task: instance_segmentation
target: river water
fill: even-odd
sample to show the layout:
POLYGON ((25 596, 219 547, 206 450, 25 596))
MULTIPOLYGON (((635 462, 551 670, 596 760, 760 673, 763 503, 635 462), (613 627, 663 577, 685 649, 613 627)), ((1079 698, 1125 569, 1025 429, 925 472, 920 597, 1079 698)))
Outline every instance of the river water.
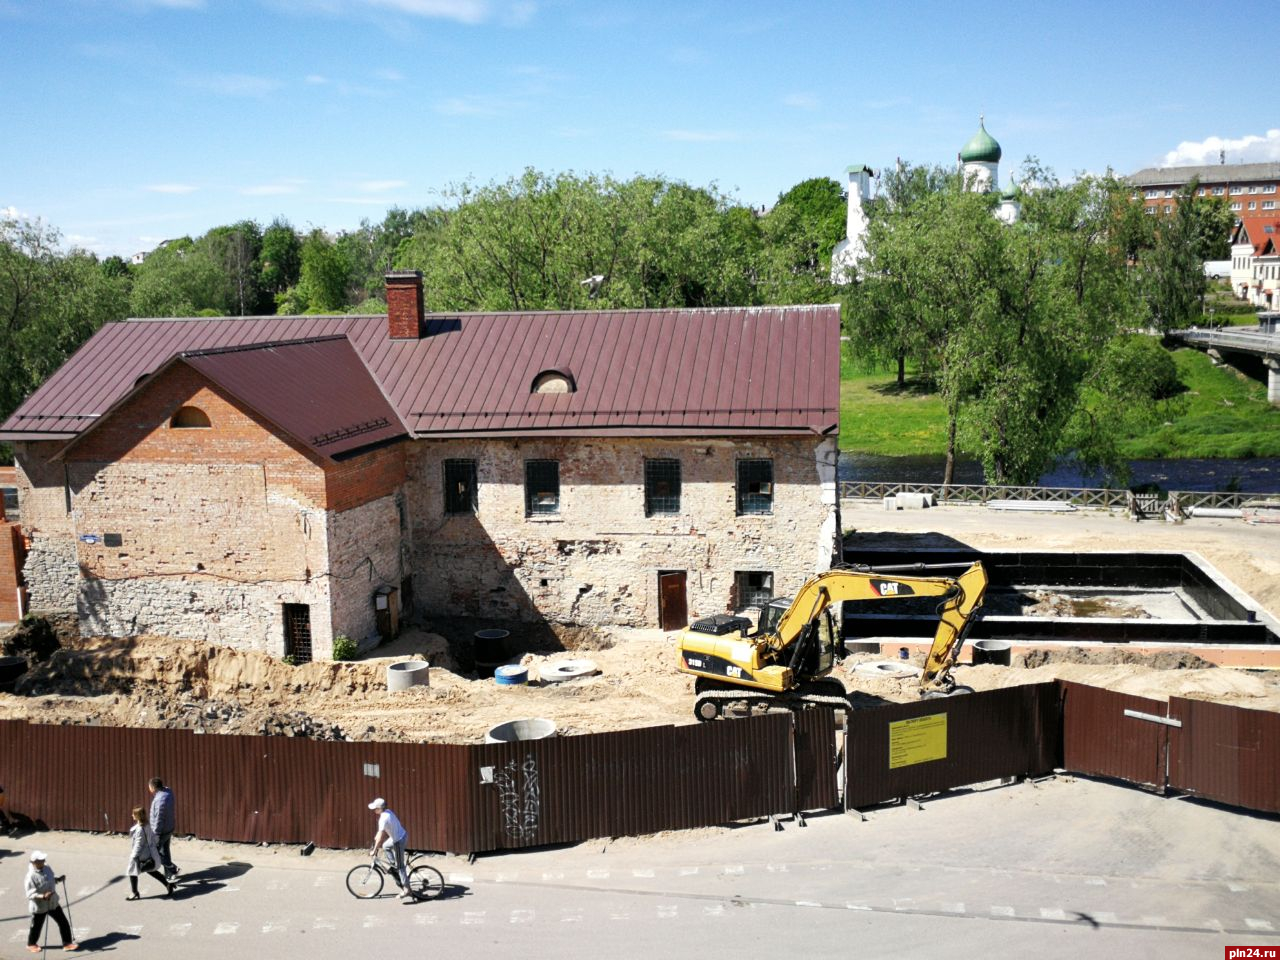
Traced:
MULTIPOLYGON (((1248 493, 1280 493, 1280 458, 1256 458, 1252 459, 1172 459, 1131 461, 1131 486, 1154 483, 1163 491, 1209 492, 1235 490, 1248 493)), ((890 457, 841 452, 838 479, 852 481, 934 483, 942 483, 945 457, 940 455, 890 457)), ((1044 487, 1097 487, 1103 485, 1100 477, 1086 475, 1071 461, 1063 461, 1042 477, 1038 485, 1044 487)), ((974 460, 958 459, 953 482, 964 484, 980 484, 985 482, 981 464, 974 460)))

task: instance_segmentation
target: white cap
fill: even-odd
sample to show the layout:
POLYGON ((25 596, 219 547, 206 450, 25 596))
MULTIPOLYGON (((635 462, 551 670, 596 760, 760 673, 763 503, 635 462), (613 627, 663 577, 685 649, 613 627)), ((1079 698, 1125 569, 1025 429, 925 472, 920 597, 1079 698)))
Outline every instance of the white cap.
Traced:
POLYGON ((31 862, 43 861, 47 861, 47 856, 43 851, 37 850, 33 850, 31 853, 29 858, 31 862))
POLYGON ((386 808, 386 801, 382 798, 377 798, 367 805, 370 810, 376 810, 386 808))

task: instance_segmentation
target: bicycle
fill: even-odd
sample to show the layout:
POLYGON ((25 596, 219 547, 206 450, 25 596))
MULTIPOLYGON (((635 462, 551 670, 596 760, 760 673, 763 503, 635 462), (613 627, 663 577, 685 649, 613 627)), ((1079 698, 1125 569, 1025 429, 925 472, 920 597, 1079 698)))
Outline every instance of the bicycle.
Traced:
MULTIPOLYGON (((370 863, 356 866, 347 873, 346 884, 348 891, 355 897, 361 899, 372 899, 381 895, 385 882, 386 876, 390 876, 397 887, 401 886, 393 855, 389 850, 383 848, 371 858, 370 863)), ((445 886, 443 875, 435 868, 424 863, 416 863, 423 854, 419 853, 410 856, 406 865, 409 883, 409 893, 416 900, 428 900, 437 898, 442 894, 445 886)))

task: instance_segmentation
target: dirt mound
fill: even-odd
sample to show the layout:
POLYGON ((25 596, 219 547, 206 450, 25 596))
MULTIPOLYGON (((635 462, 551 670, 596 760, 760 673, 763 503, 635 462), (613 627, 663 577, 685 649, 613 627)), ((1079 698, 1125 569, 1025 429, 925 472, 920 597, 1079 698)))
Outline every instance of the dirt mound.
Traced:
POLYGON ((1208 661, 1191 652, 1175 651, 1146 654, 1118 647, 1098 649, 1067 647, 1059 649, 1042 649, 1029 651, 1014 657, 1014 665, 1034 669, 1050 664, 1103 664, 1107 665, 1130 664, 1142 665, 1158 670, 1202 669, 1215 668, 1216 664, 1208 661))

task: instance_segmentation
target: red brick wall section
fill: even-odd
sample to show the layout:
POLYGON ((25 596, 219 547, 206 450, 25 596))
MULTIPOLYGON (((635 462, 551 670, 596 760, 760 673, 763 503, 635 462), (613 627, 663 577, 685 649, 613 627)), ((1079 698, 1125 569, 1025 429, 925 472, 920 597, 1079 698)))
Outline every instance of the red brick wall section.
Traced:
POLYGON ((21 573, 25 559, 24 545, 19 524, 0 522, 0 622, 15 622, 21 619, 18 591, 23 587, 21 573))
POLYGON ((391 446, 370 452, 327 467, 326 507, 336 511, 346 511, 392 494, 401 488, 406 478, 406 454, 409 442, 403 441, 391 446))
POLYGON ((424 306, 421 272, 414 271, 388 274, 386 278, 386 290, 388 309, 388 334, 391 339, 417 339, 421 338, 424 306))

